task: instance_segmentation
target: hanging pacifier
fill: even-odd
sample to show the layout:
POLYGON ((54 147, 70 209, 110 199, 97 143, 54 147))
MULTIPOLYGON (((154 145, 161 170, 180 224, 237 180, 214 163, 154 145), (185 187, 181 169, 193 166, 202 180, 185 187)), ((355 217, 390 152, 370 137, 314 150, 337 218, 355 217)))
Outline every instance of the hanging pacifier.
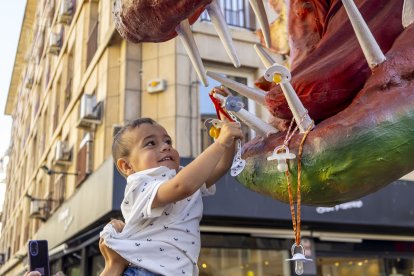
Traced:
POLYGON ((218 119, 207 119, 205 122, 205 126, 208 130, 209 128, 209 136, 213 138, 213 139, 217 139, 219 137, 221 126, 222 128, 222 121, 218 119))
POLYGON ((313 260, 305 257, 305 251, 302 245, 303 244, 296 245, 296 243, 295 242, 292 246, 291 250, 292 258, 290 259, 286 259, 286 261, 294 261, 295 263, 295 273, 298 275, 302 275, 304 271, 304 265, 302 265, 306 262, 312 262, 313 260))
POLYGON ((288 170, 288 166, 286 160, 289 159, 295 159, 296 155, 292 153, 289 152, 289 148, 285 145, 282 145, 275 148, 272 155, 268 157, 267 156, 267 160, 277 160, 278 163, 277 168, 280 172, 285 172, 288 170))
POLYGON ((228 111, 239 112, 243 107, 244 109, 244 104, 240 97, 234 96, 228 96, 225 101, 224 105, 226 110, 228 111))
POLYGON ((267 81, 271 82, 275 82, 276 84, 285 83, 289 82, 291 79, 291 74, 289 70, 285 67, 281 65, 277 64, 274 64, 265 71, 264 77, 267 81))

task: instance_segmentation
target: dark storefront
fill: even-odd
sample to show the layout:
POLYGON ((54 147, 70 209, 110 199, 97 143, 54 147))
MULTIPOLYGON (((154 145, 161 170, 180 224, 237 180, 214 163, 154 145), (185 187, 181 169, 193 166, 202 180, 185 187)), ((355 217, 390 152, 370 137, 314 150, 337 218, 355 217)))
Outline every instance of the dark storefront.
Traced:
MULTIPOLYGON (((313 259, 313 263, 305 264, 305 275, 341 276, 346 275, 414 275, 414 206, 412 199, 414 192, 414 183, 407 181, 396 181, 383 189, 364 198, 332 207, 302 207, 302 240, 308 256, 313 259)), ((204 217, 201 224, 202 240, 202 249, 199 261, 200 275, 207 276, 258 276, 295 275, 292 264, 284 260, 290 257, 290 249, 294 241, 289 205, 247 190, 227 174, 217 186, 217 192, 215 196, 204 198, 204 217)), ((53 272, 62 271, 67 275, 98 275, 103 268, 104 264, 98 248, 98 235, 103 226, 109 219, 120 215, 119 208, 124 186, 119 184, 125 180, 114 171, 114 192, 113 211, 98 219, 82 232, 65 242, 65 247, 51 252, 52 268, 53 272)))

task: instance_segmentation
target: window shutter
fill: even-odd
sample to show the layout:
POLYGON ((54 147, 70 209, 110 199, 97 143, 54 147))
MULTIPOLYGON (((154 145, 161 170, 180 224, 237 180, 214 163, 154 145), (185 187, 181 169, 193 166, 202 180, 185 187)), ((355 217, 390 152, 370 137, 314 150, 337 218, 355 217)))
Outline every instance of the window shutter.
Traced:
POLYGON ((76 187, 80 186, 83 182, 88 177, 89 171, 89 162, 88 158, 89 146, 90 143, 85 143, 79 150, 77 156, 77 170, 78 174, 76 177, 76 187))

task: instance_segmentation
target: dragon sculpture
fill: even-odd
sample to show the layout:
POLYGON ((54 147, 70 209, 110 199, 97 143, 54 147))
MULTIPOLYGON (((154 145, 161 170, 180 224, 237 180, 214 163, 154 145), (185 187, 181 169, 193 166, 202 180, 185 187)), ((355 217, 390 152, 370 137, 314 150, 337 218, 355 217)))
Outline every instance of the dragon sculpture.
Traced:
POLYGON ((288 203, 286 175, 275 162, 267 159, 275 154, 287 154, 286 150, 278 153, 274 149, 283 144, 298 156, 294 159, 285 159, 292 187, 296 187, 298 183, 298 164, 300 174, 302 203, 309 205, 333 205, 355 199, 376 191, 414 169, 414 0, 312 0, 270 1, 271 5, 287 20, 287 32, 282 28, 281 19, 269 26, 263 2, 259 0, 249 0, 259 20, 263 43, 270 49, 284 53, 289 51, 291 72, 283 66, 274 63, 263 47, 255 46, 268 69, 268 76, 257 81, 257 88, 250 88, 223 78, 213 72, 206 73, 191 34, 190 25, 196 20, 203 10, 207 10, 234 65, 240 65, 217 0, 115 0, 114 7, 115 23, 120 35, 133 42, 162 42, 178 36, 182 39, 202 83, 207 84, 207 75, 217 79, 225 85, 266 106, 273 116, 272 122, 266 123, 239 108, 234 113, 261 134, 243 146, 242 158, 247 161, 244 170, 237 176, 237 180, 249 189, 288 203), (299 132, 294 132, 292 113, 299 132))

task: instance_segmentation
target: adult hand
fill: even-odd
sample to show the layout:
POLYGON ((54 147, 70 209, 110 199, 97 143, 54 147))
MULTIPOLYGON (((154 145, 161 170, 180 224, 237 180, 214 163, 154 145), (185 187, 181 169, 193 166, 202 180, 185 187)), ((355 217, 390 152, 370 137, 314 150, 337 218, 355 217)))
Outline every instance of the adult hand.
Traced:
POLYGON ((23 276, 41 276, 42 274, 40 272, 36 271, 28 271, 30 272, 25 272, 27 273, 23 276))
POLYGON ((122 232, 123 229, 125 225, 126 224, 122 221, 117 219, 113 219, 108 223, 111 224, 113 226, 118 233, 122 232))
MULTIPOLYGON (((125 270, 130 263, 127 261, 116 252, 107 246, 105 244, 103 239, 101 238, 99 242, 99 247, 100 251, 104 258, 105 262, 105 269, 101 275, 121 275, 124 270, 125 270)), ((124 221, 114 219, 109 222, 115 229, 117 232, 121 232, 125 225, 124 221)))

